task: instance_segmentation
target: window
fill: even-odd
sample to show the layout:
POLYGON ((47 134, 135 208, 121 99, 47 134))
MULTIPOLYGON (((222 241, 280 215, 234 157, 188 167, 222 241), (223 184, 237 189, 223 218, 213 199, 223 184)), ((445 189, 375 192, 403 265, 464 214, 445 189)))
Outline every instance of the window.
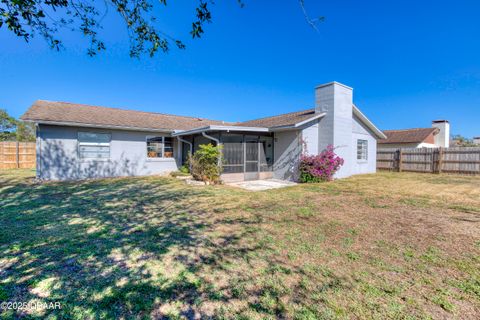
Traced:
POLYGON ((147 137, 147 158, 173 158, 173 141, 171 137, 147 137))
POLYGON ((368 141, 366 140, 359 140, 361 139, 357 140, 357 160, 367 160, 368 158, 368 141))
POLYGON ((79 157, 82 159, 106 159, 110 158, 110 145, 111 135, 106 133, 86 132, 78 132, 78 143, 79 157))

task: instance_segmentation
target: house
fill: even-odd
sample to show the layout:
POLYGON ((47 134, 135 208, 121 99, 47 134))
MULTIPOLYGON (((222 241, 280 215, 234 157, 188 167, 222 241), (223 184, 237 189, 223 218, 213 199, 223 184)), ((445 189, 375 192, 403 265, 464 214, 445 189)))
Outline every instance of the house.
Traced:
POLYGON ((446 120, 434 120, 432 123, 432 127, 428 128, 403 129, 401 130, 384 130, 383 133, 388 137, 385 139, 378 140, 378 148, 436 148, 441 147, 448 148, 450 139, 450 123, 446 120))
POLYGON ((480 145, 480 136, 478 137, 473 137, 473 143, 477 145, 480 145))
POLYGON ((337 173, 337 179, 355 174, 375 172, 377 139, 385 138, 384 134, 353 104, 353 88, 334 82, 318 86, 315 90, 315 108, 243 122, 230 123, 222 121, 157 113, 135 111, 59 102, 36 101, 20 119, 36 123, 37 131, 37 175, 38 179, 59 180, 119 176, 164 174, 175 170, 184 163, 189 152, 195 152, 202 143, 222 144, 224 157, 222 180, 234 181, 275 178, 295 181, 298 176, 298 164, 301 153, 319 154, 329 143, 337 147, 336 152, 345 159, 345 164, 337 173))

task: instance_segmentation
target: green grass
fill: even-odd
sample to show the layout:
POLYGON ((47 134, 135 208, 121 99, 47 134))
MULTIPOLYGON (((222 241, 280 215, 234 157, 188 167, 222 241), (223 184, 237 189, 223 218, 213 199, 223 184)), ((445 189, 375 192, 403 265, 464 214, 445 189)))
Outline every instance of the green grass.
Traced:
POLYGON ((0 301, 26 301, 61 302, 62 310, 0 311, 2 318, 101 319, 132 318, 139 319, 156 318, 189 319, 197 317, 224 319, 288 319, 478 318, 480 311, 480 235, 478 230, 480 201, 480 177, 386 173, 355 177, 330 183, 301 185, 288 188, 254 193, 226 186, 188 186, 178 179, 165 177, 120 178, 73 182, 35 183, 29 170, 0 171, 0 301))

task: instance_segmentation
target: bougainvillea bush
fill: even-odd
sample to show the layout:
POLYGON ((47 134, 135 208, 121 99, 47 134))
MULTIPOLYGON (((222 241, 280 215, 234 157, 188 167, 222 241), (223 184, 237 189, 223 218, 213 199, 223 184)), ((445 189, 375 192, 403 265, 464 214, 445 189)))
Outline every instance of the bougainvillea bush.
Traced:
POLYGON ((335 148, 330 144, 327 148, 318 155, 311 155, 305 154, 301 156, 299 170, 300 168, 300 181, 306 183, 318 182, 325 181, 329 181, 333 180, 333 176, 340 168, 344 164, 344 160, 340 157, 334 152, 335 148))

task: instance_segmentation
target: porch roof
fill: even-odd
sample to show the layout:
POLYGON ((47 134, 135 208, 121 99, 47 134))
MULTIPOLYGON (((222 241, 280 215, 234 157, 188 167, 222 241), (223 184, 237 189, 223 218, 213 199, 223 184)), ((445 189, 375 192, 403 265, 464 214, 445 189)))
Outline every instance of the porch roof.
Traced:
POLYGON ((261 127, 233 125, 227 125, 229 126, 221 125, 211 125, 194 129, 174 132, 171 136, 182 136, 194 134, 211 131, 241 132, 269 132, 282 131, 296 129, 310 122, 323 117, 327 114, 325 113, 317 113, 310 117, 299 122, 285 125, 274 126, 270 127, 261 127))
POLYGON ((231 132, 229 131, 238 132, 242 131, 245 132, 269 132, 269 128, 261 127, 252 127, 234 126, 214 125, 210 125, 208 126, 202 127, 189 130, 179 131, 173 133, 172 136, 182 136, 194 134, 211 131, 222 131, 231 132))

